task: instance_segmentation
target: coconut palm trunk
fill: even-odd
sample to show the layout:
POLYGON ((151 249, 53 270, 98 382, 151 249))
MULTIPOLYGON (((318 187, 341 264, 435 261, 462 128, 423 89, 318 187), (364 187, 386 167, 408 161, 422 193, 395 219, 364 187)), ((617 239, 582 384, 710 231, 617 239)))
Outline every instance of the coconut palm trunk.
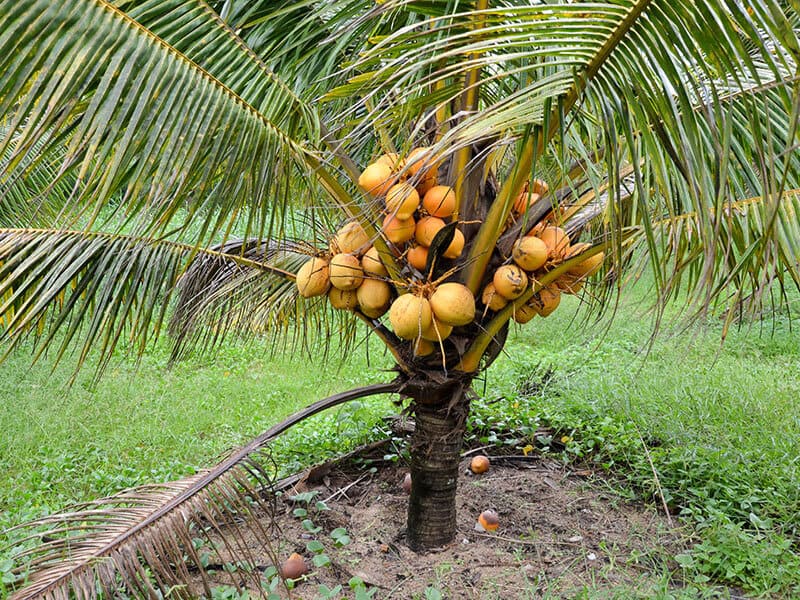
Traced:
POLYGON ((454 386, 432 386, 414 400, 411 407, 414 417, 415 428, 411 440, 410 448, 412 485, 408 508, 407 529, 407 543, 411 549, 421 551, 448 544, 454 539, 457 528, 456 498, 459 463, 469 409, 469 392, 460 382, 454 386))

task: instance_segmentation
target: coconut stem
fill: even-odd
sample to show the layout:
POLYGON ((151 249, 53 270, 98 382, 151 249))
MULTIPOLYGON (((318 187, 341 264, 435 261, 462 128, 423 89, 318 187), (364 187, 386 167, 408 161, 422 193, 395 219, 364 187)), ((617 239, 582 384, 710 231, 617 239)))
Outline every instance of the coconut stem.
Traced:
POLYGON ((454 391, 445 389, 438 390, 441 398, 434 398, 437 394, 432 390, 431 397, 442 401, 435 406, 418 403, 414 406, 416 428, 412 439, 411 458, 412 489, 408 509, 407 540, 411 550, 421 551, 445 545, 454 539, 456 532, 456 492, 460 454, 468 411, 468 401, 461 387, 457 393, 461 396, 453 407, 447 407, 454 391))

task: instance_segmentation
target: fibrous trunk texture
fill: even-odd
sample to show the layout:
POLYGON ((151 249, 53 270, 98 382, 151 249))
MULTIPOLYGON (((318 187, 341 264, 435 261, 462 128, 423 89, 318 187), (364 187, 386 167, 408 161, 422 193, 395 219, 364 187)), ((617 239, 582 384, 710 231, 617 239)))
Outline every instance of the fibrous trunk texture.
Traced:
POLYGON ((412 438, 411 463, 412 489, 408 508, 407 541, 410 548, 419 551, 442 546, 452 541, 456 533, 456 493, 459 461, 468 410, 466 396, 462 394, 461 401, 456 404, 440 404, 433 406, 416 403, 414 407, 416 428, 412 438))

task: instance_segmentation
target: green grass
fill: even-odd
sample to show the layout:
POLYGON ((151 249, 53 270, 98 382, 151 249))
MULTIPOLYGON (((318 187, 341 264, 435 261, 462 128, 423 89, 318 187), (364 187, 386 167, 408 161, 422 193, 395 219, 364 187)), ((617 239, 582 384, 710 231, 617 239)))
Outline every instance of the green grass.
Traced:
MULTIPOLYGON (((343 370, 337 362, 311 369, 307 357, 273 356, 257 341, 238 345, 228 344, 216 356, 188 361, 168 371, 168 343, 159 343, 138 365, 128 360, 116 360, 96 385, 90 372, 81 373, 72 388, 65 387, 73 365, 63 364, 52 373, 48 363, 31 366, 28 356, 16 355, 0 367, 0 467, 5 475, 0 481, 0 527, 70 503, 112 493, 122 488, 146 482, 174 479, 207 465, 228 448, 242 444, 300 408, 327 395, 381 379, 381 373, 370 368, 362 355, 354 356, 343 370)), ((373 341, 372 354, 380 366, 388 364, 373 341)))
MULTIPOLYGON (((720 323, 710 322, 706 329, 659 337, 645 358, 651 323, 632 307, 645 290, 637 290, 603 336, 573 320, 575 300, 570 298, 550 319, 537 319, 513 335, 506 352, 489 371, 484 398, 475 403, 475 435, 491 442, 492 432, 511 426, 530 432, 547 423, 572 438, 561 458, 591 461, 613 473, 621 493, 656 501, 660 487, 667 501, 692 526, 696 536, 691 549, 678 557, 682 575, 702 589, 709 579, 743 587, 754 594, 791 597, 800 593, 800 509, 798 453, 800 446, 800 337, 785 318, 732 331, 720 349, 720 323), (657 477, 653 475, 643 441, 647 444, 657 477)), ((334 361, 312 367, 307 357, 273 356, 258 340, 242 344, 227 343, 214 357, 194 358, 167 371, 168 344, 159 342, 138 366, 125 358, 115 359, 103 379, 95 386, 87 370, 69 390, 64 385, 71 372, 69 363, 55 369, 46 361, 30 369, 28 357, 18 353, 0 367, 0 512, 0 528, 135 484, 178 478, 212 462, 218 454, 253 437, 292 412, 328 394, 392 377, 379 370, 391 365, 373 340, 368 365, 363 352, 354 352, 341 367, 334 361)), ((394 409, 385 398, 348 406, 295 429, 275 450, 288 472, 349 448, 371 436, 380 418, 394 409)))

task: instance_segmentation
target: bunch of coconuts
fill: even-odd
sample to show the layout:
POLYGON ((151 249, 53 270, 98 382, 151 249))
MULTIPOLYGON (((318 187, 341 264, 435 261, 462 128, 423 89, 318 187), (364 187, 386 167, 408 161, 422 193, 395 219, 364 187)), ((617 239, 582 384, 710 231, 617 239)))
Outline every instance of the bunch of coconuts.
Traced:
MULTIPOLYGON (((570 245, 570 239, 564 230, 544 220, 515 242, 509 260, 495 271, 491 281, 483 288, 481 300, 487 310, 498 311, 504 308, 509 302, 523 295, 531 282, 536 280, 561 263, 589 249, 591 244, 581 243, 570 245)), ((544 317, 548 316, 559 306, 561 293, 576 294, 580 291, 586 278, 598 271, 604 261, 604 254, 600 252, 573 266, 565 273, 535 294, 527 303, 515 309, 512 319, 521 324, 525 324, 538 314, 544 317)), ((548 191, 547 183, 538 179, 533 182, 531 191, 525 190, 517 197, 512 210, 518 219, 548 191)))
MULTIPOLYGON (((404 160, 396 154, 384 154, 364 169, 357 181, 362 190, 382 203, 384 214, 380 235, 393 245, 396 256, 423 275, 422 281, 415 278, 402 284, 407 292, 395 297, 388 273, 376 248, 362 227, 355 221, 347 222, 330 240, 328 251, 312 258, 301 267, 295 278, 300 295, 307 298, 327 294, 332 307, 343 310, 358 310, 369 318, 378 319, 388 311, 391 328, 399 338, 413 342, 415 356, 427 356, 457 327, 473 323, 476 313, 475 299, 467 287, 459 283, 446 281, 448 274, 436 281, 428 281, 429 251, 435 237, 453 218, 456 198, 452 188, 437 183, 438 166, 427 147, 414 148, 404 160)), ((487 310, 497 311, 524 293, 530 283, 556 265, 587 248, 587 244, 571 245, 563 229, 541 223, 516 242, 507 264, 500 266, 482 292, 481 299, 487 310)), ((514 311, 513 317, 519 323, 526 323, 537 314, 547 316, 558 306, 561 292, 577 293, 584 279, 599 269, 603 261, 602 252, 577 265, 514 311)), ((547 184, 537 179, 530 191, 524 190, 514 204, 514 213, 518 218, 547 191, 547 184)), ((465 237, 456 224, 450 226, 449 244, 439 250, 444 258, 457 259, 465 246, 465 237)))

